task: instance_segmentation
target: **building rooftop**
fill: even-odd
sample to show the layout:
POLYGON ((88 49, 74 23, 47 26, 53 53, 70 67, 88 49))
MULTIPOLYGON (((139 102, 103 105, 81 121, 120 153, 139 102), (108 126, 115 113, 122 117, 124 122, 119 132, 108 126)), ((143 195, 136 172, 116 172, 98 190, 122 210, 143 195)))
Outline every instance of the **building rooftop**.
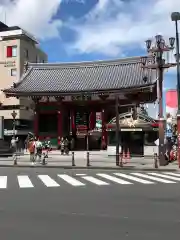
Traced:
POLYGON ((0 23, 0 36, 2 39, 5 38, 17 36, 21 36, 19 35, 23 36, 23 35, 27 37, 36 43, 38 43, 37 39, 29 33, 21 28, 17 26, 12 26, 10 27, 5 24, 1 22, 0 23))
POLYGON ((109 92, 113 92, 121 90, 146 87, 154 85, 156 81, 156 74, 151 70, 147 70, 146 76, 141 64, 141 57, 135 57, 133 58, 120 59, 114 60, 89 62, 71 63, 49 64, 50 63, 42 64, 29 64, 27 71, 19 82, 15 86, 5 90, 6 95, 50 95, 54 94, 60 95, 84 93, 109 92))

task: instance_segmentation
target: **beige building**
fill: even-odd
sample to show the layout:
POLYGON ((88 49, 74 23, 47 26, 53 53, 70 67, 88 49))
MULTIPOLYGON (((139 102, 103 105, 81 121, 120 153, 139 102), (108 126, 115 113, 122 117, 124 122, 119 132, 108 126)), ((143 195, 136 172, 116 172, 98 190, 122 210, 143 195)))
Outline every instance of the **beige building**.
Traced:
POLYGON ((28 33, 22 29, 18 27, 9 27, 1 22, 0 23, 0 116, 4 116, 4 123, 5 135, 12 135, 13 121, 12 115, 13 109, 16 113, 16 135, 26 135, 28 131, 32 128, 32 123, 33 113, 30 109, 30 100, 24 99, 18 99, 10 97, 11 98, 6 98, 4 94, 1 90, 8 88, 19 81, 24 71, 24 66, 26 62, 38 62, 42 63, 47 62, 47 56, 39 47, 37 40, 32 36, 28 33))

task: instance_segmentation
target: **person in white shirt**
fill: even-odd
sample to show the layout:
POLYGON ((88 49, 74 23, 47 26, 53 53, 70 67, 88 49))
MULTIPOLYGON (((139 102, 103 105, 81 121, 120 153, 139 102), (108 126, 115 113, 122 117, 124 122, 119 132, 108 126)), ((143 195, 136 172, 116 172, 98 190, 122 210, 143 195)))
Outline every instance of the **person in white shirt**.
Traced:
POLYGON ((35 156, 36 160, 37 158, 38 157, 39 157, 39 161, 41 162, 42 152, 42 143, 38 138, 35 142, 35 153, 36 151, 35 156))
POLYGON ((11 140, 11 142, 10 146, 12 150, 13 156, 13 161, 17 160, 17 148, 18 136, 16 139, 15 136, 13 136, 11 140))

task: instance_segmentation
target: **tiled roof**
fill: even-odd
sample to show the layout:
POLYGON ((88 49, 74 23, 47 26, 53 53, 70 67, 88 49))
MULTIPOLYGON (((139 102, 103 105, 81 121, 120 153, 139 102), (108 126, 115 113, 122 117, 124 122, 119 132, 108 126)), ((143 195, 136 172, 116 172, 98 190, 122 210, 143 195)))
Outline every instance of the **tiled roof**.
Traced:
POLYGON ((33 94, 54 93, 63 94, 83 92, 111 91, 121 89, 134 88, 147 86, 155 84, 155 77, 150 69, 146 74, 147 78, 145 82, 145 74, 140 61, 140 56, 135 58, 131 58, 108 61, 84 62, 79 63, 47 64, 29 64, 29 68, 21 80, 16 86, 9 89, 5 89, 4 92, 7 94, 21 94, 33 94))

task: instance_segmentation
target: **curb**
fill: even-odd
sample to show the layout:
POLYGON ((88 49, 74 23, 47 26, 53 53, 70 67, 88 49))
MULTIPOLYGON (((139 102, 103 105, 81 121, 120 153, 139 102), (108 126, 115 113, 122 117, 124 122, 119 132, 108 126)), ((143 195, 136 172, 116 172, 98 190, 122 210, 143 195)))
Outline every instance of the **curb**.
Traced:
POLYGON ((85 170, 92 169, 97 170, 95 169, 106 170, 120 170, 118 171, 124 170, 129 171, 127 170, 136 171, 149 171, 162 172, 166 171, 170 172, 180 172, 180 169, 169 169, 171 168, 166 169, 144 168, 137 168, 132 166, 126 167, 99 167, 93 166, 85 167, 87 166, 82 167, 74 166, 60 166, 54 165, 56 166, 42 165, 33 165, 35 166, 29 165, 12 165, 0 164, 0 168, 34 168, 51 168, 68 169, 72 169, 79 170, 83 169, 85 170))

